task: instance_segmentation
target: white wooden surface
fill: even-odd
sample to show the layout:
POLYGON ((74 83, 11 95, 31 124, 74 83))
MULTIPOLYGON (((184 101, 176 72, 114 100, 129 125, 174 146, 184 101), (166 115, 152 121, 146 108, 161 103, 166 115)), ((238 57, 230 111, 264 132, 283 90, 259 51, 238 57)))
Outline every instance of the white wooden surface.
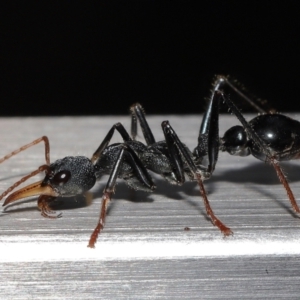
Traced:
MULTIPOLYGON (((88 239, 98 219, 102 191, 106 181, 105 177, 93 188, 94 202, 86 204, 83 199, 66 199, 59 208, 63 213, 63 217, 57 220, 49 220, 42 217, 36 207, 35 198, 9 207, 0 214, 0 264, 1 270, 0 291, 1 299, 222 299, 299 299, 300 285, 300 219, 293 213, 285 192, 271 167, 251 157, 240 158, 221 153, 215 173, 205 184, 212 207, 219 218, 234 231, 234 236, 224 239, 218 230, 208 221, 196 184, 189 182, 181 187, 170 186, 160 178, 156 178, 157 190, 153 195, 129 190, 123 182, 119 182, 114 199, 110 206, 105 229, 100 236, 95 249, 87 248, 88 239), (189 227, 190 231, 184 231, 184 227, 189 227)), ((51 145, 51 161, 69 155, 85 155, 90 157, 114 122, 122 121, 126 128, 130 128, 130 117, 38 118, 0 118, 0 157, 43 135, 48 135, 51 145)), ((0 190, 3 191, 23 175, 30 172, 44 162, 43 146, 39 145, 7 161, 0 165, 0 190)), ((168 119, 183 141, 192 149, 196 144, 198 130, 202 116, 156 116, 148 119, 158 141, 163 138, 160 128, 161 121, 168 119)), ((299 176, 300 167, 298 162, 290 162, 283 165, 297 199, 300 199, 299 176)), ((221 134, 231 125, 238 124, 234 116, 222 117, 221 134)), ((121 141, 117 133, 114 141, 121 141)))

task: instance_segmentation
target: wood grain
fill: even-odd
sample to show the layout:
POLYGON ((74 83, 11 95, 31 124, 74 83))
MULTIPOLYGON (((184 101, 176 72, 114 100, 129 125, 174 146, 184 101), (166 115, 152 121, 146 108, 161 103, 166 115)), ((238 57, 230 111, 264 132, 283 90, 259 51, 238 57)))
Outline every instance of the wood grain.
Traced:
MULTIPOLYGON (((183 187, 171 186, 160 178, 154 175, 157 186, 156 192, 152 194, 131 191, 120 181, 109 209, 105 228, 94 249, 87 248, 89 237, 97 221, 100 208, 101 196, 107 178, 102 178, 93 189, 94 200, 89 204, 83 199, 65 199, 57 208, 63 215, 59 220, 49 220, 42 217, 37 209, 35 199, 30 199, 8 207, 0 216, 1 231, 0 238, 0 262, 2 278, 0 282, 0 296, 4 299, 221 299, 299 299, 300 261, 300 218, 293 213, 284 188, 280 184, 273 168, 251 157, 240 158, 221 153, 214 176, 204 184, 210 201, 217 216, 234 231, 234 235, 225 239, 206 217, 204 206, 195 183, 187 182, 183 187)), ((43 135, 49 136, 51 149, 51 161, 70 155, 85 155, 90 157, 114 123, 121 121, 126 128, 130 128, 130 118, 125 117, 0 118, 1 143, 0 157, 43 135)), ((24 174, 28 173, 44 163, 43 145, 39 145, 1 164, 0 189, 4 191, 24 174)), ((162 121, 168 119, 180 138, 192 149, 196 144, 201 116, 149 116, 148 120, 157 140, 164 138, 159 125, 162 121)), ((300 199, 299 176, 300 167, 298 161, 282 164, 296 198, 300 199)), ((221 133, 232 125, 238 124, 234 116, 221 116, 221 133)), ((114 141, 121 141, 116 133, 114 141)))

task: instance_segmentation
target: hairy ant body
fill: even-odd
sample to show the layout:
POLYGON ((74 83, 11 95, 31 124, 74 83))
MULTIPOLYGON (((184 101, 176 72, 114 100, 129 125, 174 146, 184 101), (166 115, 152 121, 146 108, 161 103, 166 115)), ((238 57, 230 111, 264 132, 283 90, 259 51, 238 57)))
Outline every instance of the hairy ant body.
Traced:
POLYGON ((161 126, 166 140, 156 142, 140 104, 133 104, 130 109, 132 114, 131 136, 119 122, 113 125, 91 159, 81 156, 71 156, 60 159, 50 164, 50 150, 48 137, 44 136, 24 146, 1 159, 0 163, 26 149, 43 141, 45 145, 45 157, 46 163, 11 186, 0 196, 0 200, 8 195, 3 206, 23 198, 39 195, 38 206, 43 217, 56 218, 61 215, 52 215, 51 204, 58 196, 68 197, 85 193, 104 175, 110 175, 103 194, 99 220, 90 238, 88 246, 93 248, 100 232, 104 226, 107 208, 114 192, 117 179, 123 179, 132 189, 150 192, 156 189, 148 170, 160 175, 172 184, 182 185, 186 178, 197 182, 205 205, 206 211, 212 222, 226 236, 233 232, 215 216, 207 198, 202 180, 210 178, 216 166, 219 151, 226 151, 232 155, 245 156, 251 154, 257 158, 272 164, 276 171, 287 192, 294 210, 300 212, 299 208, 280 166, 278 161, 300 158, 300 123, 283 115, 277 114, 266 114, 256 117, 248 123, 237 107, 222 91, 222 86, 227 85, 260 111, 264 112, 224 76, 218 76, 214 83, 209 105, 201 124, 197 145, 192 153, 180 140, 168 121, 163 121, 161 126), (230 128, 223 137, 219 139, 219 106, 223 100, 235 115, 243 125, 230 128), (12 193, 15 188, 28 179, 45 170, 45 178, 41 181, 34 183, 12 193), (136 141, 137 129, 137 121, 140 124, 146 144, 136 141), (109 144, 116 129, 123 139, 123 143, 109 144), (204 158, 207 162, 204 166, 204 158))

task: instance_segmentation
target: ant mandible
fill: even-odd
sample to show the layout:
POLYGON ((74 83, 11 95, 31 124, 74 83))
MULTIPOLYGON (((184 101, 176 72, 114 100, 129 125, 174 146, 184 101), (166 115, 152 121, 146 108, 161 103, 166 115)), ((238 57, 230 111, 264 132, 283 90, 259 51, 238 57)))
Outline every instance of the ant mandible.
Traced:
POLYGON ((232 234, 232 231, 215 216, 207 198, 203 183, 203 180, 210 178, 217 164, 219 150, 226 151, 232 155, 245 156, 251 154, 257 158, 271 163, 275 169, 280 180, 286 189, 293 208, 296 212, 300 212, 299 208, 278 161, 299 158, 300 142, 298 132, 300 132, 300 123, 283 115, 277 114, 266 114, 258 116, 248 123, 236 106, 221 90, 223 86, 227 85, 261 112, 264 112, 240 90, 224 76, 218 76, 214 82, 208 108, 203 118, 200 129, 197 146, 192 152, 182 143, 168 121, 162 122, 162 129, 165 137, 164 141, 156 142, 140 104, 133 104, 130 109, 132 114, 131 137, 121 123, 117 123, 113 126, 91 158, 80 156, 73 157, 71 156, 60 159, 50 165, 50 150, 48 138, 44 136, 24 146, 1 159, 0 163, 8 159, 12 156, 42 141, 45 143, 45 157, 46 163, 11 186, 0 196, 0 200, 11 192, 23 182, 41 172, 45 171, 46 175, 43 180, 25 187, 9 195, 4 202, 3 206, 23 198, 39 195, 38 206, 43 217, 56 218, 61 215, 53 216, 50 205, 59 196, 68 197, 84 193, 93 187, 97 179, 108 173, 109 177, 103 194, 99 220, 90 238, 88 246, 94 248, 98 235, 104 226, 107 208, 114 192, 117 178, 124 179, 128 186, 137 190, 152 192, 156 188, 148 171, 149 170, 160 175, 172 184, 182 185, 185 181, 185 176, 198 183, 207 213, 214 225, 218 227, 225 236, 232 234), (244 126, 234 126, 226 132, 223 138, 219 138, 219 105, 223 100, 244 126), (123 139, 123 143, 109 144, 115 130, 119 132, 123 139), (137 120, 140 125, 147 145, 136 140, 137 130, 137 120), (202 165, 205 157, 208 161, 207 165, 202 165))

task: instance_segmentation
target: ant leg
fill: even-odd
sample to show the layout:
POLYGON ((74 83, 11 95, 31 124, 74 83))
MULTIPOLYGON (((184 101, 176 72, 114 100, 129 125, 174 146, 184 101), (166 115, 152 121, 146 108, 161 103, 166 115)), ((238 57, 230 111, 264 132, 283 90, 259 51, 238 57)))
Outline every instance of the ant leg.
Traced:
POLYGON ((104 139, 98 148, 94 153, 92 156, 91 161, 95 163, 97 162, 97 161, 100 157, 103 151, 108 145, 113 135, 115 130, 117 130, 123 138, 124 142, 132 140, 124 127, 121 123, 115 123, 109 131, 104 139))
POLYGON ((123 144, 119 154, 111 172, 110 176, 103 193, 102 202, 99 220, 97 225, 92 234, 89 243, 87 247, 94 248, 99 234, 104 227, 106 215, 107 208, 115 189, 116 181, 120 172, 122 166, 124 155, 126 155, 126 162, 132 167, 133 171, 133 176, 137 179, 134 181, 128 182, 130 180, 129 178, 125 179, 129 185, 137 189, 141 189, 152 192, 156 188, 152 181, 152 179, 136 154, 130 147, 129 145, 123 144))
POLYGON ((128 145, 123 145, 124 148, 125 146, 126 156, 126 161, 129 163, 133 170, 131 178, 124 178, 127 182, 127 184, 135 189, 143 190, 149 192, 151 192, 156 189, 156 187, 153 182, 151 177, 148 172, 146 168, 132 148, 128 145))
POLYGON ((130 109, 132 115, 131 130, 131 135, 134 141, 136 139, 137 133, 137 120, 139 121, 143 134, 144 137, 147 144, 148 145, 154 144, 155 143, 155 139, 146 119, 144 110, 140 104, 136 103, 131 106, 130 109))
MULTIPOLYGON (((174 167, 173 171, 176 178, 177 184, 182 185, 185 181, 184 169, 182 157, 189 159, 191 159, 190 154, 189 156, 186 149, 183 145, 183 147, 182 151, 186 152, 180 156, 180 150, 177 146, 174 141, 174 137, 171 133, 172 130, 175 133, 170 125, 168 121, 163 121, 161 125, 162 127, 163 132, 165 136, 165 140, 168 148, 169 154, 169 159, 171 163, 174 167)), ((196 166, 195 169, 196 171, 196 166)))
POLYGON ((105 220, 107 208, 113 194, 118 174, 119 174, 121 167, 125 150, 126 149, 122 148, 115 163, 112 171, 110 175, 103 194, 99 220, 90 238, 89 242, 88 247, 93 248, 94 248, 99 234, 100 232, 104 227, 105 220))
POLYGON ((282 169, 277 161, 273 158, 271 158, 270 161, 271 165, 272 164, 276 171, 278 177, 280 181, 283 185, 286 190, 288 196, 290 201, 293 208, 296 213, 300 213, 300 210, 298 206, 292 191, 288 183, 284 174, 283 173, 282 169))
MULTIPOLYGON (((195 179, 196 179, 200 189, 200 192, 204 202, 207 214, 210 218, 213 224, 219 228, 222 233, 226 236, 232 234, 232 231, 216 217, 211 207, 208 199, 206 193, 203 183, 203 172, 206 179, 207 174, 201 170, 197 168, 190 153, 188 152, 186 147, 182 143, 173 129, 167 120, 162 123, 162 127, 169 150, 172 148, 177 148, 180 154, 181 158, 188 166, 195 179)), ((177 157, 173 157, 172 160, 177 160, 177 157)), ((170 153, 172 156, 172 153, 176 152, 171 150, 170 153)))
POLYGON ((47 136, 42 136, 42 137, 35 140, 30 143, 23 146, 0 159, 0 163, 1 163, 13 156, 25 150, 30 147, 35 145, 42 141, 44 142, 45 146, 45 160, 47 165, 50 165, 50 147, 49 140, 47 136))
POLYGON ((208 163, 207 172, 211 174, 214 170, 218 159, 219 147, 219 105, 221 98, 222 94, 218 90, 220 84, 215 85, 213 94, 209 103, 208 109, 206 111, 201 124, 198 139, 198 144, 194 151, 194 154, 201 164, 204 157, 208 154, 208 163))
POLYGON ((45 195, 41 195, 38 199, 37 204, 38 202, 38 208, 40 209, 41 213, 42 216, 47 218, 54 219, 59 218, 63 215, 61 213, 57 215, 52 215, 57 213, 50 208, 50 204, 57 198, 55 197, 45 195))
MULTIPOLYGON (((258 112, 261 113, 271 113, 276 111, 274 109, 270 107, 266 110, 262 108, 254 102, 251 98, 256 98, 257 103, 258 102, 262 99, 258 99, 252 95, 251 96, 251 97, 246 95, 245 92, 247 92, 244 86, 237 82, 237 80, 234 85, 229 79, 229 76, 218 75, 216 78, 213 82, 213 88, 214 92, 215 90, 220 88, 220 86, 224 86, 226 85, 231 89, 238 95, 243 99, 258 112), (238 88, 235 84, 239 85, 239 87, 238 88)), ((264 105, 266 106, 265 102, 264 105)))

